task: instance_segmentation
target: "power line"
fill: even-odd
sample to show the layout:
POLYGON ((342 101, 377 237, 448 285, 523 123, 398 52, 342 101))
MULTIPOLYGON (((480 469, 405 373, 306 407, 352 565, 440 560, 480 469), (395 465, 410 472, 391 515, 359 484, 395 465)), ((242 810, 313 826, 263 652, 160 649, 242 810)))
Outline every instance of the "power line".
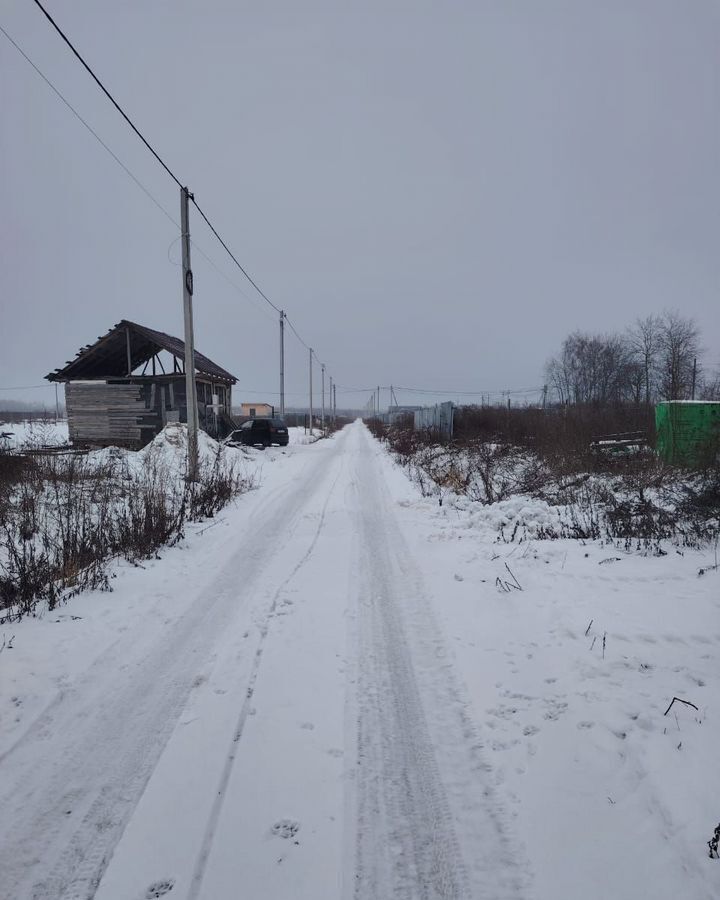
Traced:
POLYGON ((285 320, 291 330, 299 341, 307 350, 311 349, 309 345, 304 341, 297 331, 289 318, 286 313, 285 320))
POLYGON ((103 84, 67 36, 39 0, 33 0, 36 4, 96 83, 146 147, 179 187, 184 186, 128 116, 103 84))
MULTIPOLYGON (((91 77, 145 146, 177 185, 182 189, 184 185, 149 142, 98 77, 88 63, 76 48, 62 29, 39 0, 34 0, 35 4, 42 12, 91 77)), ((278 314, 282 310, 271 301, 230 249, 227 243, 221 236, 199 205, 191 193, 190 199, 202 218, 238 268, 258 293, 278 314)), ((308 349, 310 348, 301 337, 293 326, 289 323, 296 337, 308 349)), ((137 182, 142 189, 157 203, 142 185, 137 182)), ((173 221, 167 212, 160 206, 164 213, 173 221)), ((108 151, 112 153, 107 146, 101 141, 108 151)), ((138 180, 126 169, 133 179, 138 180)), ((119 164, 125 166, 115 157, 119 164)), ((55 89, 48 80, 48 84, 55 89)), ((62 96, 56 91, 63 100, 62 96)))
MULTIPOLYGON (((505 396, 537 393, 542 392, 543 387, 524 389, 484 391, 479 391, 440 389, 425 389, 406 387, 395 385, 380 385, 382 390, 391 390, 422 394, 452 396, 468 396, 499 395, 505 396)), ((361 389, 353 388, 346 388, 338 386, 338 392, 343 393, 361 393, 372 392, 378 387, 361 389)))
MULTIPOLYGON (((180 225, 172 215, 125 164, 80 113, 75 108, 4 28, 0 24, 0 31, 18 52, 51 89, 78 120, 128 176, 143 192, 173 225, 180 231, 180 225)), ((196 242, 192 241, 193 247, 223 278, 249 302, 256 305, 252 298, 235 283, 196 242)))
POLYGON ((270 318, 272 318, 271 314, 267 311, 266 307, 262 305, 248 294, 219 267, 217 263, 197 245, 195 241, 191 240, 192 246, 218 274, 242 296, 257 309, 270 318))
POLYGON ((363 389, 351 388, 345 388, 337 387, 338 392, 342 394, 353 393, 368 393, 373 391, 377 388, 367 388, 363 389))
POLYGON ((234 255, 226 243, 212 224, 198 204, 193 195, 191 193, 190 199, 200 215, 236 265, 254 288, 260 295, 277 313, 281 312, 280 308, 273 303, 265 294, 234 255))
POLYGON ((0 30, 6 38, 60 99, 65 105, 114 160, 167 218, 180 230, 180 226, 173 217, 122 161, 92 127, 72 105, 59 90, 15 41, 1 25, 0 30))
MULTIPOLYGON (((480 396, 484 394, 499 394, 504 396, 537 393, 543 391, 542 387, 523 389, 505 390, 507 389, 477 391, 442 389, 422 389, 393 385, 394 391, 401 391, 413 393, 439 395, 466 396, 480 396)), ((383 389, 387 389, 388 386, 383 389)))

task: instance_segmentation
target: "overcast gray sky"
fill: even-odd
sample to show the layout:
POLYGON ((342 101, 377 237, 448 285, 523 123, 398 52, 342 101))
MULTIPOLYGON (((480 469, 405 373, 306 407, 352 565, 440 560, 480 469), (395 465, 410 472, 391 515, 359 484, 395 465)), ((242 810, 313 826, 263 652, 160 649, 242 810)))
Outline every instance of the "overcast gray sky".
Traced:
MULTIPOLYGON (((710 0, 474 0, 467 2, 285 0, 263 3, 228 0, 47 0, 48 8, 197 200, 271 299, 284 308, 342 387, 401 384, 435 389, 493 391, 540 386, 544 362, 570 330, 619 330, 638 317, 673 306, 698 320, 710 368, 720 362, 720 53, 720 1, 710 0)), ((123 317, 182 335, 182 303, 177 232, 0 33, 2 313, 0 387, 34 385, 123 317)), ((172 215, 179 216, 179 190, 135 138, 30 0, 7 0, 1 7, 0 23, 172 215)), ((277 392, 277 314, 240 294, 194 254, 196 346, 239 377, 235 402, 277 392)), ((288 337, 288 403, 306 402, 307 351, 288 337)), ((254 295, 195 214, 191 217, 192 237, 245 292, 254 295)), ((50 400, 49 388, 1 393, 0 397, 50 400)))

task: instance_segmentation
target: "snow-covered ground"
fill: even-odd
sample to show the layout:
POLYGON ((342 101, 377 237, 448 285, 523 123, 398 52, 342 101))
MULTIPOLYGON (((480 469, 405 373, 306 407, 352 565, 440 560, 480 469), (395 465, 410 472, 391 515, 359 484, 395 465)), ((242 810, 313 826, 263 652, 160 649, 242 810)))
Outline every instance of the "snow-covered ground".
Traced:
POLYGON ((288 450, 248 451, 261 483, 212 521, 189 526, 185 542, 140 567, 116 565, 112 593, 86 593, 41 618, 0 627, 0 892, 7 898, 129 900, 154 897, 385 900, 391 898, 465 898, 709 900, 720 896, 720 861, 708 858, 707 843, 720 819, 718 804, 720 577, 713 548, 646 557, 598 543, 534 540, 508 544, 497 539, 502 517, 425 500, 362 425, 355 424, 329 440, 304 445, 301 428, 288 450))
POLYGON ((30 447, 60 445, 68 442, 68 427, 66 419, 57 421, 41 419, 10 423, 0 420, 0 449, 15 449, 28 446, 30 447))

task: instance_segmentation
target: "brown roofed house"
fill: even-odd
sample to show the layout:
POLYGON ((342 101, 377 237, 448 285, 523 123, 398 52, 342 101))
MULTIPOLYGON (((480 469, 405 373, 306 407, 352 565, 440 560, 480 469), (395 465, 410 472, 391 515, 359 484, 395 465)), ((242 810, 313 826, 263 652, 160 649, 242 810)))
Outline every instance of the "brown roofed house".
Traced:
MULTIPOLYGON (((152 440, 167 422, 187 422, 186 384, 184 363, 185 345, 181 339, 123 319, 96 342, 81 349, 75 359, 45 377, 52 382, 64 382, 70 439, 73 444, 83 446, 119 446, 138 448, 152 440)), ((200 427, 215 437, 223 437, 235 427, 231 414, 231 389, 238 379, 196 350, 195 367, 200 427)))

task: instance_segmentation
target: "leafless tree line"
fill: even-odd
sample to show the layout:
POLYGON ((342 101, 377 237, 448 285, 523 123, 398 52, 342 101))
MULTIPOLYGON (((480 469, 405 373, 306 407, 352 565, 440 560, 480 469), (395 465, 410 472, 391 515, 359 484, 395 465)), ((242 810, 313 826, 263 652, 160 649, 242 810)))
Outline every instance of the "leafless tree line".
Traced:
POLYGON ((704 372, 701 361, 700 332, 694 320, 683 316, 677 311, 667 311, 660 315, 651 315, 637 321, 622 334, 591 334, 575 331, 564 340, 559 354, 551 358, 546 365, 547 384, 560 404, 592 405, 603 406, 622 403, 651 404, 659 400, 706 399, 720 399, 720 372, 710 376, 704 372))

